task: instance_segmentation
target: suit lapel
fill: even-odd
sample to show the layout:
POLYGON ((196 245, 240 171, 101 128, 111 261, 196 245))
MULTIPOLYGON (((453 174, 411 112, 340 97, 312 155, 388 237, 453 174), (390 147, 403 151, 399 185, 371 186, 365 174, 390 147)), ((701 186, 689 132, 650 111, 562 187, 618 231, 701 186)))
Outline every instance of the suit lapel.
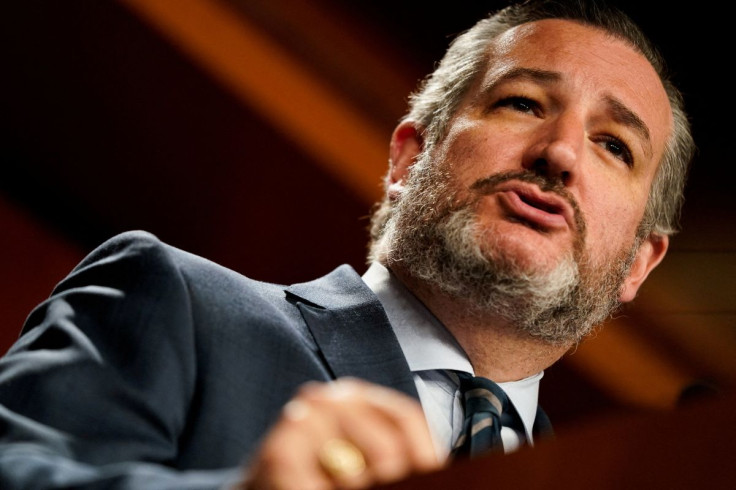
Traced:
POLYGON ((356 377, 396 389, 418 399, 418 395, 407 363, 392 328, 378 299, 351 267, 343 265, 328 275, 311 282, 293 285, 286 289, 287 296, 298 308, 335 377, 349 376, 356 377))

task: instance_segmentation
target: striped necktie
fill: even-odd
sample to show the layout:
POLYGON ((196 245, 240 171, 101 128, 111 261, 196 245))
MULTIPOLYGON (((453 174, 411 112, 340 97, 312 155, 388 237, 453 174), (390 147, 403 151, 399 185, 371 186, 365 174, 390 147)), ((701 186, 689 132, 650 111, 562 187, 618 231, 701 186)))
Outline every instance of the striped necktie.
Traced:
POLYGON ((524 430, 521 419, 502 388, 492 381, 486 378, 472 376, 466 373, 458 372, 465 411, 463 430, 452 451, 453 457, 474 457, 480 454, 496 451, 503 452, 503 445, 501 437, 501 426, 511 427, 523 434, 524 430))

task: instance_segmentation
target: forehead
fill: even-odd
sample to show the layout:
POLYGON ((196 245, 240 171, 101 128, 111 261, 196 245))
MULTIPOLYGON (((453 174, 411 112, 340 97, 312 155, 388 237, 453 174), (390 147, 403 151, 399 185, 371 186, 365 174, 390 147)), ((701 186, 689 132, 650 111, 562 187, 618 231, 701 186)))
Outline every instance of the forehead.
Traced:
POLYGON ((644 56, 624 41, 609 34, 600 29, 569 20, 547 19, 517 26, 502 34, 491 46, 491 62, 481 83, 486 88, 509 72, 519 68, 529 68, 556 72, 560 74, 558 85, 577 101, 591 104, 602 103, 607 100, 616 99, 641 118, 650 130, 656 157, 660 156, 672 126, 672 113, 667 95, 655 70, 644 56))

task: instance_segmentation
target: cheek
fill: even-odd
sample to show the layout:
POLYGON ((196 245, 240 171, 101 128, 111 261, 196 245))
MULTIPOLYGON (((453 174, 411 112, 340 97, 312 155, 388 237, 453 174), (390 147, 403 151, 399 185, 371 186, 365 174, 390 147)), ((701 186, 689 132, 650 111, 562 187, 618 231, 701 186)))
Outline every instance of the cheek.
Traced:
POLYGON ((622 190, 618 192, 610 191, 598 195, 603 199, 593 200, 588 210, 584 210, 586 219, 587 231, 586 246, 594 254, 601 254, 605 256, 610 256, 631 245, 633 241, 640 222, 642 218, 647 197, 635 192, 626 192, 622 190))
POLYGON ((474 126, 468 126, 462 131, 448 135, 442 150, 439 154, 444 161, 448 170, 465 186, 469 186, 478 179, 487 177, 493 174, 511 170, 519 170, 522 150, 512 143, 515 141, 502 131, 498 132, 474 126))

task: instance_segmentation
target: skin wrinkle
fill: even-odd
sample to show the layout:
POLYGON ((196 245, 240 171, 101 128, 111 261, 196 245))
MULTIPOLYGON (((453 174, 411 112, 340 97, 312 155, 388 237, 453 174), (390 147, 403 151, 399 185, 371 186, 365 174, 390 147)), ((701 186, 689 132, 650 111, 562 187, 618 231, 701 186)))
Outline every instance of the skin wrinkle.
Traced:
MULTIPOLYGON (((617 62, 630 67, 636 77, 652 69, 639 55, 617 39, 604 37, 603 44, 610 52, 606 60, 596 55, 602 33, 580 25, 562 27, 559 21, 541 21, 517 30, 504 47, 490 52, 505 52, 505 58, 489 64, 451 119, 445 137, 429 150, 425 148, 411 168, 388 229, 388 262, 461 302, 477 318, 497 318, 529 335, 554 345, 573 345, 617 308, 624 284, 643 241, 637 235, 656 162, 651 134, 645 121, 659 123, 657 101, 644 100, 626 84, 626 75, 609 76, 617 62), (493 188, 513 179, 537 185, 542 192, 554 192, 573 207, 576 228, 568 233, 531 226, 519 218, 505 214, 495 201, 493 188), (626 131, 651 151, 638 152, 636 173, 600 144, 611 131, 615 137, 626 131), (531 91, 530 99, 541 104, 539 115, 495 105, 498 101, 525 89, 531 91), (540 58, 535 49, 549 27, 557 32, 557 44, 545 42, 552 59, 540 58), (570 160, 571 168, 555 163, 555 171, 539 166, 530 158, 546 147, 537 157, 570 160), (591 56, 600 63, 587 70, 560 71, 557 65, 588 64, 591 56), (581 29, 594 43, 574 41, 577 51, 567 44, 581 29), (589 211, 595 217, 592 229, 584 220, 589 211), (615 229, 605 224, 615 218, 615 229), (549 245, 538 238, 548 235, 549 245), (522 228, 508 227, 515 222, 522 228)), ((661 154, 666 132, 661 125, 656 134, 657 153, 661 154)), ((658 100, 668 107, 663 93, 658 100)))
MULTIPOLYGON (((551 87, 552 85, 562 83, 564 79, 561 73, 547 70, 519 67, 512 67, 508 64, 499 70, 494 70, 490 81, 486 81, 476 97, 478 103, 482 104, 486 99, 490 98, 490 94, 493 90, 507 82, 520 81, 528 81, 538 85, 551 87)), ((610 94, 606 94, 603 99, 607 106, 609 115, 614 121, 631 129, 640 136, 639 140, 643 151, 647 158, 652 158, 653 152, 649 128, 643 120, 632 110, 616 97, 610 94)))
MULTIPOLYGON (((444 164, 424 162, 425 154, 417 165, 423 171, 413 176, 397 210, 398 220, 390 256, 412 271, 413 275, 437 286, 446 293, 466 304, 468 311, 480 318, 486 318, 490 315, 505 318, 520 331, 556 345, 579 341, 618 304, 616 298, 622 280, 633 261, 635 249, 629 248, 609 264, 592 264, 590 258, 583 256, 585 232, 579 233, 573 247, 576 252, 561 260, 552 271, 529 270, 514 257, 504 253, 500 245, 495 245, 496 235, 479 232, 475 216, 473 198, 462 200, 447 184, 448 180, 440 181, 444 164)), ((550 190, 560 185, 547 178, 527 172, 508 174, 496 174, 480 180, 479 187, 488 186, 482 182, 518 180, 535 182, 550 190)), ((586 228, 581 213, 575 213, 579 231, 586 228)))
MULTIPOLYGON (((404 281, 450 331, 466 351, 472 364, 489 378, 520 379, 556 362, 577 341, 549 343, 514 325, 514 320, 490 311, 482 318, 470 295, 446 294, 443 288, 416 275, 409 261, 397 255, 395 231, 401 201, 414 199, 406 189, 431 161, 452 163, 435 170, 458 190, 456 194, 432 190, 417 224, 438 219, 438 207, 457 207, 469 196, 472 183, 495 173, 528 170, 559 175, 578 203, 587 225, 586 252, 578 265, 579 275, 602 278, 611 297, 592 305, 608 304, 613 312, 620 302, 632 301, 649 273, 664 258, 671 234, 676 232, 682 188, 694 147, 680 92, 675 88, 658 53, 633 26, 609 16, 587 17, 587 13, 572 12, 572 19, 548 18, 546 12, 516 14, 512 9, 496 18, 485 20, 454 40, 436 69, 410 97, 410 108, 392 135, 385 199, 372 212, 371 239, 368 259, 382 262, 404 281), (516 94, 510 86, 484 99, 478 95, 493 79, 517 67, 561 73, 565 79, 551 90, 531 82, 511 82, 529 86, 531 94, 516 94), (650 133, 651 153, 644 150, 641 133, 617 120, 607 99, 612 95, 644 121, 650 133), (628 146, 628 154, 616 139, 628 146)), ((474 254, 498 245, 507 251, 506 259, 528 280, 527 266, 548 273, 570 258, 574 243, 573 216, 567 216, 567 227, 554 225, 537 212, 524 212, 524 193, 530 184, 509 184, 502 193, 485 197, 471 210, 463 211, 480 222, 480 230, 465 224, 480 245, 474 249, 466 241, 461 248, 474 254)), ((449 237, 463 236, 456 223, 448 228, 449 237)), ((425 254, 427 250, 416 247, 417 254, 425 254)), ((414 230, 421 238, 427 231, 414 230)), ((451 267, 444 261, 442 273, 451 267)), ((472 274, 464 280, 477 281, 472 274)), ((529 206, 534 206, 533 190, 529 206)))
MULTIPOLYGON (((629 126, 644 137, 648 144, 643 149, 650 159, 653 155, 650 139, 650 132, 643 120, 620 100, 610 94, 606 96, 611 107, 612 113, 618 122, 629 126)), ((534 35, 534 25, 521 25, 506 32, 497 38, 490 50, 490 59, 497 59, 509 54, 516 43, 523 42, 523 38, 534 35)), ((608 39, 608 43, 614 44, 623 42, 633 48, 629 43, 603 30, 592 27, 608 39)), ((547 77, 543 75, 544 70, 530 70, 529 75, 541 83, 546 80, 554 82, 554 77, 547 77), (535 77, 534 71, 541 72, 535 77)), ((637 90, 646 90, 651 97, 655 97, 645 80, 637 78, 637 84, 632 86, 637 90)), ((615 61, 606 57, 591 49, 591 54, 602 62, 615 66, 615 61)), ((513 75, 515 69, 507 65, 499 67, 501 72, 508 71, 513 75)), ((548 59, 553 60, 556 54, 553 50, 547 53, 548 59)), ((563 47, 560 51, 569 55, 568 48, 563 47)))
MULTIPOLYGON (((617 77, 616 81, 621 83, 618 94, 626 96, 628 106, 633 101, 637 102, 637 112, 644 110, 649 114, 650 121, 657 117, 663 123, 660 129, 660 133, 667 133, 670 129, 671 117, 668 111, 662 118, 661 111, 669 107, 665 102, 663 92, 651 97, 639 97, 642 89, 633 90, 629 82, 631 78, 642 81, 644 92, 648 94, 655 88, 661 88, 659 81, 645 73, 652 68, 647 64, 641 72, 631 70, 631 76, 623 77, 617 77), (656 104, 661 100, 662 104, 656 104)), ((574 57, 579 59, 584 55, 591 55, 593 59, 599 59, 602 71, 614 69, 620 72, 620 67, 631 63, 631 59, 628 59, 630 52, 627 44, 623 43, 626 49, 621 50, 622 42, 603 34, 602 41, 605 50, 595 43, 583 46, 579 53, 574 53, 574 57), (603 52, 607 53, 605 59, 599 54, 603 52)), ((545 55, 550 54, 553 64, 558 58, 560 62, 565 62, 565 56, 570 56, 570 46, 563 43, 559 49, 551 48, 545 55)), ((528 25, 518 30, 524 34, 519 40, 534 41, 540 41, 539 31, 534 29, 534 25, 528 25)), ((662 152, 658 150, 657 155, 653 154, 648 163, 644 172, 648 177, 636 183, 637 187, 645 183, 649 185, 649 176, 653 174, 656 167, 649 162, 656 162, 662 152)), ((586 85, 581 85, 581 89, 588 90, 591 84, 596 81, 594 71, 586 71, 580 80, 586 85)), ((616 243, 611 238, 599 241, 596 246, 607 246, 609 242, 616 243)), ((628 200, 631 204, 640 202, 639 196, 632 195, 628 200)), ((570 29, 564 37, 573 38, 572 33, 577 29, 570 29)), ((626 215, 620 212, 614 213, 619 218, 626 215)), ((610 95, 610 89, 606 90, 601 96, 610 95)), ((556 21, 543 21, 536 24, 540 25, 545 22, 549 24, 556 21)), ((636 187, 630 186, 628 192, 633 192, 636 187)), ((640 58, 637 63, 646 62, 640 58)), ((601 31, 594 29, 598 35, 601 31)), ((639 58, 638 52, 634 57, 639 58)), ((636 219, 637 224, 641 219, 636 219)), ((637 209, 634 213, 639 214, 637 209)), ((646 190, 642 186, 642 191, 646 190)), ((527 44, 527 48, 531 45, 527 44)), ((658 141, 658 149, 660 145, 658 141)))
POLYGON ((619 123, 628 126, 640 134, 645 141, 644 150, 647 157, 652 158, 652 151, 650 133, 649 129, 642 119, 615 97, 611 95, 606 95, 605 100, 609 105, 612 118, 619 123))
POLYGON ((542 192, 549 192, 554 193, 567 201, 574 211, 575 224, 576 232, 578 236, 577 240, 580 244, 580 252, 582 252, 587 227, 581 210, 575 198, 565 187, 563 183, 553 180, 546 176, 536 173, 528 171, 521 171, 519 172, 508 172, 492 175, 475 181, 470 187, 471 190, 477 191, 484 195, 492 194, 500 184, 514 180, 536 184, 542 192))

